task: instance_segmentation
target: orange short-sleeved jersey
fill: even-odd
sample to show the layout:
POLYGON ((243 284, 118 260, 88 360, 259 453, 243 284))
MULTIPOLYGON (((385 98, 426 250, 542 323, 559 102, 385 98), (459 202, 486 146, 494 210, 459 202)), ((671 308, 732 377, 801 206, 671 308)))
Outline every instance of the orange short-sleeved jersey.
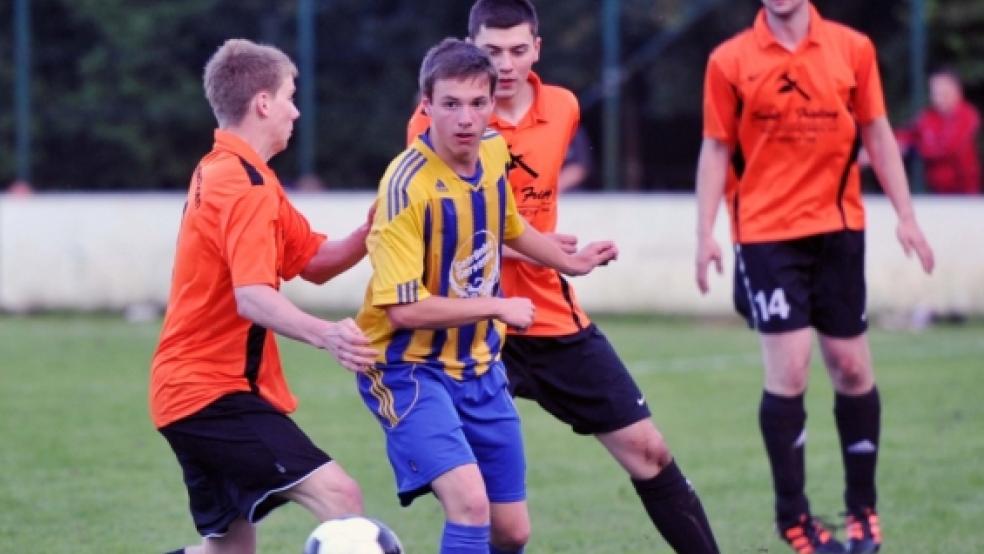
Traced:
POLYGON ((711 54, 706 71, 704 101, 704 136, 725 142, 734 149, 726 190, 727 205, 731 216, 733 240, 738 243, 783 240, 842 229, 864 229, 864 214, 856 159, 860 143, 860 127, 886 114, 873 43, 865 36, 840 24, 824 20, 811 4, 809 34, 793 53, 779 44, 767 26, 764 10, 760 11, 752 27, 723 43, 711 54))
MULTIPOLYGON (((548 233, 556 231, 557 217, 558 177, 568 149, 579 124, 579 108, 576 97, 564 88, 543 84, 535 72, 530 72, 528 79, 534 90, 534 102, 521 121, 514 125, 493 115, 489 125, 505 138, 513 159, 508 176, 519 212, 537 230, 548 233)), ((501 282, 504 295, 527 297, 537 306, 533 324, 522 334, 532 336, 560 336, 574 333, 591 323, 578 303, 573 289, 555 270, 506 258, 503 262, 501 282)), ((408 123, 407 141, 409 145, 428 128, 430 121, 419 106, 408 123)))
POLYGON ((306 219, 291 205, 273 171, 248 144, 232 133, 216 130, 214 149, 201 160, 191 180, 177 242, 169 301, 158 346, 152 361, 149 396, 151 417, 158 428, 196 412, 226 393, 253 390, 285 413, 295 410, 296 402, 284 379, 274 334, 238 315, 233 288, 244 285, 263 284, 279 289, 280 283, 301 273, 326 237, 311 230, 306 219))

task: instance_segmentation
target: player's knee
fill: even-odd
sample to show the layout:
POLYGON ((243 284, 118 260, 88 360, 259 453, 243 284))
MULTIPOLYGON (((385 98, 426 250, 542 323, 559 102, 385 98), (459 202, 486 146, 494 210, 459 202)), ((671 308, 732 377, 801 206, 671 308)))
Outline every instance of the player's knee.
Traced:
POLYGON ((531 533, 531 527, 528 520, 511 522, 509 526, 503 529, 497 528, 493 525, 492 534, 492 543, 499 549, 505 551, 517 551, 524 547, 529 541, 531 533))
POLYGON ((804 367, 794 366, 790 366, 774 373, 766 378, 766 389, 777 394, 788 395, 796 395, 801 394, 806 390, 808 383, 808 372, 804 367))
POLYGON ((765 389, 777 394, 789 396, 801 394, 805 391, 808 384, 810 361, 809 352, 804 355, 795 355, 784 359, 767 357, 765 367, 765 389))
POLYGON ((858 357, 844 354, 840 354, 827 357, 835 387, 839 391, 852 393, 869 389, 873 379, 872 371, 868 363, 858 357))
POLYGON ((794 392, 801 393, 806 390, 808 383, 808 378, 801 373, 797 372, 788 376, 784 381, 787 389, 794 392))
POLYGON ((490 517, 490 508, 488 500, 484 493, 484 489, 479 491, 464 490, 459 492, 458 496, 445 503, 445 507, 448 519, 456 523, 467 525, 483 525, 488 524, 490 517))
POLYGON ((344 512, 354 514, 363 514, 363 499, 361 489, 356 481, 346 474, 338 479, 334 487, 337 492, 339 509, 344 512))
POLYGON ((357 482, 344 471, 323 471, 315 472, 303 485, 303 488, 295 498, 323 519, 342 515, 363 513, 363 502, 361 490, 357 482))
POLYGON ((672 457, 665 439, 648 418, 617 432, 610 437, 602 439, 612 452, 621 465, 636 479, 645 479, 650 478, 672 462, 672 457))
POLYGON ((648 438, 643 447, 643 455, 647 465, 654 466, 660 471, 672 462, 672 457, 667 444, 660 433, 655 433, 648 438))

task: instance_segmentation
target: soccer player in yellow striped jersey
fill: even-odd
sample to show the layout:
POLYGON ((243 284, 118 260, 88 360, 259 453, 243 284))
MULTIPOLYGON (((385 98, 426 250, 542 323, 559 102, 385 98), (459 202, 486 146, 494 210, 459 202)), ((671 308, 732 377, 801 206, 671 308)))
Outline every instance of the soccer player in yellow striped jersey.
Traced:
POLYGON ((441 540, 441 553, 470 554, 521 553, 530 533, 525 486, 525 464, 518 416, 508 392, 500 354, 506 324, 525 329, 533 320, 533 303, 527 298, 503 298, 498 288, 503 244, 567 275, 582 275, 618 256, 612 242, 596 242, 571 255, 526 223, 518 213, 506 177, 509 156, 504 139, 486 129, 493 107, 496 72, 486 53, 468 42, 447 38, 429 51, 421 66, 420 87, 432 126, 391 163, 380 182, 375 220, 366 243, 374 271, 357 321, 380 354, 373 369, 358 377, 360 393, 384 431, 401 503, 406 506, 416 497, 433 491, 443 507, 446 519, 441 540))
POLYGON ((496 132, 486 132, 479 137, 479 162, 477 174, 463 179, 441 160, 429 135, 423 135, 391 163, 381 181, 375 230, 368 241, 376 254, 372 286, 367 293, 367 303, 358 320, 361 328, 366 329, 385 364, 426 363, 440 368, 454 379, 461 380, 484 374, 498 357, 505 334, 505 322, 492 318, 446 329, 397 329, 386 315, 386 306, 419 302, 436 295, 454 298, 493 298, 499 296, 499 263, 503 241, 517 237, 526 228, 516 209, 506 178, 509 155, 504 141, 496 132))

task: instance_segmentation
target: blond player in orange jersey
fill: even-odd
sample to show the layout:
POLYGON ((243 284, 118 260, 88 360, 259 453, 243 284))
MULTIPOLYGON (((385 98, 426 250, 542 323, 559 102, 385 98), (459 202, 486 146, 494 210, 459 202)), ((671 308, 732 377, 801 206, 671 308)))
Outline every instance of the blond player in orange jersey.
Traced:
POLYGON ((377 355, 352 319, 332 323, 304 313, 278 292, 281 282, 297 276, 321 284, 364 258, 368 221, 343 240, 331 241, 312 231, 306 219, 291 204, 267 161, 285 148, 299 113, 293 102, 295 66, 281 50, 234 38, 217 50, 204 69, 205 92, 218 122, 213 150, 202 159, 193 173, 178 238, 168 308, 151 369, 149 398, 152 421, 171 446, 182 469, 194 523, 204 542, 178 551, 191 553, 256 552, 256 522, 286 501, 298 502, 320 520, 362 512, 361 492, 356 482, 286 416, 298 405, 283 376, 274 332, 329 351, 340 364, 352 371, 365 371, 377 355))

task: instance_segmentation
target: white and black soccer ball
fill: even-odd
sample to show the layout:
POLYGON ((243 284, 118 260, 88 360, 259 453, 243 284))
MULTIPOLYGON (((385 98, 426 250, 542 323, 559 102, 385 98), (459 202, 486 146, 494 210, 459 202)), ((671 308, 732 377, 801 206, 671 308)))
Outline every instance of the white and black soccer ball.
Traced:
POLYGON ((397 535, 383 523, 375 519, 358 516, 351 516, 326 521, 318 526, 309 536, 302 554, 405 554, 397 535))

